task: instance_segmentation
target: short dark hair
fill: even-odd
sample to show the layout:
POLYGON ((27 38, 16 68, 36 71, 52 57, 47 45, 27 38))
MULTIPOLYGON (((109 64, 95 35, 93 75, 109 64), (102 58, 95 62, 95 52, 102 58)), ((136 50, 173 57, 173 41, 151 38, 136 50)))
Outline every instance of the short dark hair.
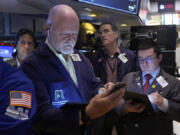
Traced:
POLYGON ((21 28, 18 32, 16 36, 16 41, 18 42, 21 36, 22 36, 26 34, 30 35, 32 38, 34 43, 34 47, 36 47, 36 38, 33 32, 30 30, 26 28, 21 28))
POLYGON ((118 29, 116 25, 114 23, 106 21, 107 22, 101 22, 103 23, 99 26, 101 27, 102 25, 106 25, 107 24, 111 25, 113 31, 118 31, 118 29))
POLYGON ((156 53, 158 57, 161 53, 161 51, 159 45, 151 39, 146 37, 142 37, 137 39, 136 40, 136 41, 138 45, 138 51, 143 50, 145 50, 153 48, 155 53, 156 53))

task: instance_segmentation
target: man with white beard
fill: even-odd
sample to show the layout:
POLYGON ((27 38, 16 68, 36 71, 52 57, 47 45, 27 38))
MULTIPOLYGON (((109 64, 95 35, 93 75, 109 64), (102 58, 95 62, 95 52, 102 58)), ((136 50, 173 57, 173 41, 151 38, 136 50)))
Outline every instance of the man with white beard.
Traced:
POLYGON ((91 121, 111 110, 113 108, 117 106, 119 102, 122 98, 125 90, 123 88, 111 94, 109 93, 112 89, 113 85, 109 83, 102 88, 102 84, 100 80, 95 77, 92 67, 89 63, 88 59, 80 52, 74 49, 76 43, 79 30, 79 20, 77 15, 74 10, 70 7, 66 5, 57 5, 50 10, 47 22, 47 38, 45 43, 40 44, 36 50, 22 63, 21 67, 28 77, 32 80, 34 84, 36 89, 37 107, 37 113, 34 128, 35 134, 50 135, 80 135, 84 133, 91 134, 91 128, 89 128, 89 121, 91 121), (72 103, 75 105, 67 108, 62 106, 67 103, 72 103), (106 92, 96 95, 100 89, 106 92), (83 109, 78 103, 86 105, 83 109), (84 131, 84 128, 89 129, 84 131))

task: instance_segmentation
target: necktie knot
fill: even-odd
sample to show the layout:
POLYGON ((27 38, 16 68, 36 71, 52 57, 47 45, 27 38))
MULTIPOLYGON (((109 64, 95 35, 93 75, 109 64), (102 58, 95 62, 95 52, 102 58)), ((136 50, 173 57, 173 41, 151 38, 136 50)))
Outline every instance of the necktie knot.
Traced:
POLYGON ((151 74, 146 74, 145 76, 146 80, 150 80, 152 78, 151 74))

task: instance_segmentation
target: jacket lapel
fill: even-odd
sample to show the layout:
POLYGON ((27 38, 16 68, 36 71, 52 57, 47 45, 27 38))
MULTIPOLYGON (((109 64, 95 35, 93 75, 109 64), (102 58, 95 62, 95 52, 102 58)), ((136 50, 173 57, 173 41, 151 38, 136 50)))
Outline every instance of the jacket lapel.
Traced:
MULTIPOLYGON (((81 61, 74 61, 72 58, 72 60, 74 67, 75 73, 77 78, 77 82, 78 86, 76 87, 80 87, 79 83, 80 84, 81 84, 80 80, 81 76, 80 78, 81 73, 80 66, 81 61)), ((80 55, 79 54, 75 52, 75 54, 77 54, 80 55)), ((79 56, 79 57, 80 57, 81 56, 79 56)))
POLYGON ((133 77, 134 78, 133 82, 134 84, 132 85, 136 86, 133 91, 137 92, 138 93, 143 93, 143 87, 142 80, 141 71, 139 71, 135 73, 133 77))
MULTIPOLYGON (((46 56, 47 56, 47 59, 48 63, 54 65, 56 67, 58 67, 60 74, 61 75, 62 75, 64 79, 68 82, 68 85, 71 85, 72 88, 76 90, 80 97, 82 97, 81 94, 79 91, 78 87, 76 86, 69 73, 61 62, 58 58, 49 48, 46 44, 42 44, 42 47, 41 45, 40 51, 41 55, 46 56)), ((75 72, 79 71, 77 70, 76 70, 77 68, 77 64, 74 65, 75 71, 75 72)), ((78 77, 79 78, 78 74, 76 73, 77 78, 77 80, 79 80, 78 77)), ((80 98, 82 99, 84 98, 80 98)), ((78 83, 79 85, 79 82, 78 83)))
POLYGON ((164 91, 163 92, 164 88, 162 88, 162 87, 159 83, 159 81, 158 83, 156 79, 161 76, 166 80, 167 80, 167 77, 164 71, 161 69, 159 74, 157 76, 153 81, 150 86, 148 94, 158 91, 159 92, 162 94, 164 91))

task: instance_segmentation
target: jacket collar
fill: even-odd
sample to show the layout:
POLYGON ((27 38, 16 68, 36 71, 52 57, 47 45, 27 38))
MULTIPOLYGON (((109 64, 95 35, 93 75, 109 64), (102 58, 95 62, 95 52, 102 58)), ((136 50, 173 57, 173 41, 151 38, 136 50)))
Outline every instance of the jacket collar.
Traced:
MULTIPOLYGON (((147 94, 154 92, 158 90, 158 91, 162 89, 162 88, 158 82, 157 82, 156 78, 160 77, 158 76, 163 76, 163 77, 166 81, 168 79, 168 75, 167 74, 164 70, 160 68, 160 72, 159 73, 156 77, 151 84, 147 94)), ((142 73, 143 72, 139 71, 135 73, 134 76, 134 83, 138 85, 137 86, 140 88, 143 88, 142 77, 142 73)))

